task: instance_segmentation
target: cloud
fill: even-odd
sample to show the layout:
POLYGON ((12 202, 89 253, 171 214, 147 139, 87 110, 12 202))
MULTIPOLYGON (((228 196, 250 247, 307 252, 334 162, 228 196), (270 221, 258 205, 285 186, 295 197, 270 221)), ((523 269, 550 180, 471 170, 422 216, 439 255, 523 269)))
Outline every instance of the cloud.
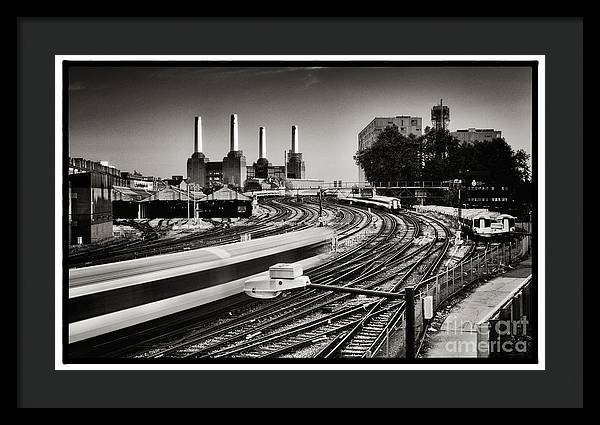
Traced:
POLYGON ((262 68, 254 74, 259 75, 269 75, 285 73, 303 71, 309 71, 323 69, 326 67, 285 67, 283 68, 262 68))
POLYGON ((236 67, 212 67, 190 68, 171 68, 157 69, 148 74, 149 78, 166 80, 171 79, 177 79, 183 77, 193 77, 200 76, 208 80, 214 80, 218 81, 232 77, 236 77, 245 76, 249 77, 278 75, 279 74, 304 72, 308 71, 312 82, 310 85, 317 83, 316 77, 312 76, 311 72, 317 70, 326 68, 324 67, 246 67, 234 66, 236 67))
POLYGON ((305 67, 265 67, 215 66, 217 67, 181 68, 161 68, 152 70, 147 76, 148 78, 162 81, 166 83, 195 80, 204 82, 206 84, 228 84, 231 82, 244 82, 250 84, 263 80, 268 82, 270 78, 275 80, 279 78, 285 79, 297 90, 306 90, 313 86, 322 83, 322 78, 321 71, 327 68, 315 66, 305 67))

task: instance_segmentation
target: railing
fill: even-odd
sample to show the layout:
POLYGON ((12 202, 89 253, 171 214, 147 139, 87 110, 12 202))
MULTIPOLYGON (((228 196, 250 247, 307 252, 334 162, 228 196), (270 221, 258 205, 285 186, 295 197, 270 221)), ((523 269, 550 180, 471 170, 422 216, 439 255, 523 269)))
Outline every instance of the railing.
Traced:
MULTIPOLYGON (((473 283, 498 271, 512 262, 519 261, 530 254, 531 246, 531 236, 522 236, 516 240, 503 243, 479 253, 471 255, 452 268, 447 268, 442 272, 419 283, 415 288, 415 307, 414 324, 415 338, 417 342, 424 333, 424 329, 427 323, 423 315, 423 298, 430 295, 433 299, 433 311, 437 311, 446 301, 473 283)), ((402 347, 406 338, 405 331, 405 323, 406 319, 404 311, 388 327, 386 338, 381 342, 378 352, 374 352, 375 356, 385 357, 389 354, 402 356, 402 348, 398 348, 399 343, 402 347), (396 353, 393 347, 390 352, 390 346, 395 347, 396 353)))
POLYGON ((344 181, 340 182, 324 182, 318 186, 325 189, 345 188, 346 189, 354 187, 363 188, 375 187, 382 188, 448 188, 453 187, 457 184, 447 181, 391 181, 369 182, 361 182, 344 181))
POLYGON ((531 290, 532 274, 523 283, 510 294, 476 325, 477 339, 477 357, 485 358, 492 357, 496 358, 505 357, 523 356, 530 352, 530 346, 532 328, 529 319, 532 315, 532 298, 531 290))
POLYGON ((531 222, 527 221, 528 222, 517 222, 516 221, 515 226, 518 231, 522 231, 528 233, 532 233, 533 231, 533 227, 531 222))
POLYGON ((457 185, 451 182, 445 181, 389 181, 385 182, 372 182, 373 186, 380 188, 449 188, 457 185))

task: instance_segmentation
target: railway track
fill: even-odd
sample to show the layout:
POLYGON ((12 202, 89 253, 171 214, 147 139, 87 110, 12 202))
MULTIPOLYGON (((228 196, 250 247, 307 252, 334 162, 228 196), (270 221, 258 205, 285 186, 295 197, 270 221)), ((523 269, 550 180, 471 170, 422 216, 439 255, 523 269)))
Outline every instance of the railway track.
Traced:
MULTIPOLYGON (((308 294, 297 293, 273 302, 252 301, 234 316, 228 314, 217 320, 210 320, 215 323, 196 323, 189 326, 179 327, 171 332, 162 332, 158 336, 146 341, 146 346, 150 347, 155 344, 169 348, 177 345, 193 343, 195 339, 208 339, 214 332, 223 333, 232 326, 238 328, 238 333, 245 322, 263 318, 272 315, 272 319, 286 313, 278 310, 285 304, 294 300, 298 302, 291 306, 291 309, 301 305, 307 305, 315 299, 308 298, 308 294)), ((353 236, 357 231, 367 229, 370 224, 370 214, 359 208, 341 207, 333 214, 341 212, 341 219, 337 223, 337 230, 341 238, 353 236)), ((343 260, 343 253, 341 257, 332 259, 331 263, 337 263, 343 260)), ((368 240, 376 238, 382 233, 381 229, 368 240)), ((358 247, 354 247, 351 252, 356 252, 358 247)), ((145 346, 141 344, 142 352, 145 346)), ((338 206, 334 205, 336 211, 338 206)), ((159 351, 167 351, 163 349, 159 351)))
MULTIPOLYGON (((80 253, 69 255, 69 267, 81 267, 169 253, 231 243, 239 241, 242 234, 250 234, 253 239, 299 230, 313 226, 318 218, 318 210, 312 203, 307 205, 293 202, 268 201, 265 205, 269 210, 268 217, 249 219, 245 225, 235 226, 195 232, 191 234, 175 238, 160 238, 160 232, 143 222, 130 221, 128 224, 143 232, 142 240, 126 241, 121 241, 99 247, 80 253)), ((326 209, 323 213, 327 215, 334 213, 326 209)))
MULTIPOLYGON (((322 320, 329 321, 336 315, 343 315, 343 319, 353 323, 357 317, 347 316, 351 310, 362 317, 367 304, 360 298, 309 290, 298 292, 280 300, 266 304, 264 308, 248 312, 230 321, 217 323, 211 327, 199 330, 191 337, 185 337, 177 341, 166 342, 159 348, 155 346, 153 350, 139 355, 143 357, 195 358, 200 357, 225 357, 234 356, 241 352, 245 357, 244 347, 262 345, 260 349, 265 351, 264 338, 281 340, 308 327, 314 332, 329 333, 331 329, 319 330, 318 325, 322 320)), ((413 219, 409 219, 407 225, 398 230, 398 225, 402 220, 389 214, 380 214, 383 223, 378 232, 358 247, 323 265, 308 271, 313 282, 336 283, 350 286, 373 287, 367 281, 372 261, 379 260, 383 266, 399 259, 400 255, 413 240, 420 227, 413 219), (393 245, 399 252, 391 252, 382 248, 387 245, 390 249, 393 245), (394 238, 398 233, 404 244, 399 244, 394 238), (346 271, 339 273, 341 269, 348 268, 349 264, 353 265, 346 271)), ((313 338, 314 334, 301 335, 302 340, 313 338)))
MULTIPOLYGON (((325 358, 341 357, 346 358, 361 358, 370 357, 378 352, 384 340, 388 337, 390 326, 398 321, 404 311, 404 301, 382 299, 375 304, 371 313, 363 320, 359 322, 350 330, 340 335, 317 353, 314 357, 325 358)), ((429 219, 428 222, 434 233, 434 240, 420 258, 415 261, 389 290, 391 292, 398 292, 407 281, 409 277, 415 277, 418 283, 429 277, 437 268, 446 255, 450 242, 450 233, 448 228, 440 221, 429 219), (436 248, 438 241, 442 245, 436 248)))
MULTIPOLYGON (((395 320, 403 311, 404 303, 400 301, 390 301, 372 297, 359 297, 344 295, 337 298, 335 302, 329 305, 332 313, 281 331, 269 334, 252 342, 244 341, 232 347, 215 352, 209 353, 209 357, 222 358, 231 357, 258 358, 284 355, 322 341, 333 340, 314 355, 318 357, 369 357, 374 351, 381 340, 387 325, 395 320)), ((400 269, 406 273, 393 285, 391 292, 397 291, 407 277, 412 275, 418 266, 435 253, 439 259, 446 253, 443 248, 436 247, 436 243, 432 243, 425 249, 417 249, 404 257, 417 257, 416 261, 400 269)), ((363 283, 357 286, 367 289, 391 290, 383 287, 390 280, 390 276, 382 276, 366 284, 367 279, 373 277, 371 270, 363 274, 363 283)), ((395 257, 389 257, 383 260, 383 264, 388 264, 395 257)))
MULTIPOLYGON (((361 318, 354 320, 349 323, 342 323, 341 332, 338 336, 334 338, 331 344, 315 354, 316 356, 331 357, 368 357, 374 352, 388 323, 392 322, 402 311, 403 303, 399 301, 380 300, 373 298, 367 298, 366 301, 370 308, 369 312, 361 318)), ((434 251, 435 243, 432 243, 419 259, 409 266, 403 268, 406 272, 398 282, 391 288, 392 292, 397 290, 406 279, 406 277, 411 275, 417 267, 421 263, 434 251)), ((285 344, 287 349, 279 348, 277 353, 289 352, 291 348, 298 347, 297 337, 289 344, 285 344)), ((380 286, 388 280, 384 277, 379 279, 374 284, 368 285, 369 289, 386 289, 380 286)), ((304 337, 305 341, 316 341, 309 332, 304 337)), ((321 331, 326 334, 330 333, 327 328, 321 331)), ((439 254, 440 258, 443 254, 443 250, 439 254)), ((416 251, 410 256, 415 256, 416 251)))
MULTIPOLYGON (((219 312, 205 320, 161 325, 140 342, 109 353, 107 357, 170 359, 293 357, 370 357, 379 350, 391 323, 397 322, 404 312, 404 302, 400 300, 385 300, 375 297, 308 290, 294 291, 275 301, 253 301, 233 311, 219 312)), ((400 217, 378 211, 371 213, 356 207, 338 208, 327 204, 327 214, 335 215, 333 222, 341 238, 351 238, 368 228, 372 214, 377 216, 381 224, 360 242, 321 265, 305 271, 313 283, 329 284, 358 288, 400 292, 406 283, 416 284, 438 269, 449 247, 449 231, 442 222, 416 214, 404 214, 400 217)), ((318 211, 318 203, 306 201, 304 207, 318 211)))
MULTIPOLYGON (((187 334, 189 339, 197 329, 202 329, 202 333, 206 335, 206 328, 211 326, 205 323, 204 318, 200 321, 194 318, 194 313, 180 318, 169 318, 157 323, 152 323, 151 327, 133 330, 126 339, 141 340, 134 348, 144 351, 147 348, 151 348, 156 344, 161 345, 165 339, 177 341, 187 334)), ((371 214, 359 208, 341 206, 324 202, 323 209, 323 214, 329 221, 329 226, 337 231, 341 240, 354 236, 358 233, 369 229, 371 221, 371 214)), ((120 336, 115 336, 115 340, 98 341, 96 345, 89 346, 86 350, 90 350, 101 357, 119 357, 124 356, 131 351, 131 347, 123 347, 119 342, 120 336), (116 344, 117 348, 110 348, 116 344)), ((257 300, 247 299, 243 307, 247 311, 256 311, 261 302, 257 300)), ((312 210, 315 217, 318 213, 318 202, 309 200, 303 203, 304 209, 312 210)), ((277 302, 267 303, 260 308, 267 313, 277 309, 277 302)), ((228 320, 232 319, 229 310, 219 312, 228 320)), ((218 328, 224 320, 219 320, 216 327, 218 328)), ((306 216, 299 214, 296 218, 301 219, 306 216)), ((312 226, 305 223, 300 226, 312 226)), ((341 261, 333 258, 332 262, 341 261)), ((294 230, 299 230, 298 224, 294 230)))

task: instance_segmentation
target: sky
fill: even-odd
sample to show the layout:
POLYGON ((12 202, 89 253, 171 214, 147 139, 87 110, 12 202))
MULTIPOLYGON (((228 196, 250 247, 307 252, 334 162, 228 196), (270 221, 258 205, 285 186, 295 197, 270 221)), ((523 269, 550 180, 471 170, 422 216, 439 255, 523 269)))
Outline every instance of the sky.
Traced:
POLYGON ((186 162, 193 150, 194 116, 201 116, 203 127, 203 152, 213 161, 221 161, 229 149, 229 120, 232 113, 238 113, 240 147, 249 166, 256 160, 258 153, 258 126, 266 127, 268 160, 275 165, 283 165, 284 149, 291 149, 291 125, 299 126, 299 146, 306 164, 306 178, 358 181, 358 170, 353 158, 357 148, 357 134, 375 117, 409 115, 423 118, 423 128, 430 124, 430 108, 441 100, 450 107, 450 131, 472 127, 501 129, 504 138, 514 148, 532 152, 532 73, 529 67, 424 67, 188 67, 178 68, 156 67, 104 67, 72 67, 69 71, 69 155, 98 161, 104 160, 121 170, 167 178, 173 175, 186 175, 186 162))

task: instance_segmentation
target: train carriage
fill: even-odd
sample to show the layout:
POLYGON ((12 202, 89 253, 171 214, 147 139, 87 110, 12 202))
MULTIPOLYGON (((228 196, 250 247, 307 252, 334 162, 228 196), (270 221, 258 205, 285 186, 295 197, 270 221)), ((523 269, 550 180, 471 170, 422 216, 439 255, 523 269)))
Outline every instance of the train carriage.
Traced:
POLYGON ((450 216, 459 219, 462 231, 474 238, 483 238, 488 239, 505 237, 515 230, 515 217, 508 214, 503 214, 485 209, 461 209, 460 219, 458 216, 458 209, 453 207, 437 206, 426 206, 420 207, 420 211, 428 211, 450 216))
POLYGON ((399 199, 390 197, 378 196, 375 196, 366 198, 362 197, 345 197, 339 198, 340 201, 346 203, 350 205, 354 205, 363 206, 363 207, 380 209, 388 212, 395 213, 399 212, 401 208, 401 203, 399 199))
POLYGON ((515 219, 513 216, 506 214, 501 214, 487 211, 489 212, 479 212, 470 216, 469 215, 461 220, 463 230, 477 237, 488 238, 507 236, 510 232, 514 232, 515 228, 515 219))

